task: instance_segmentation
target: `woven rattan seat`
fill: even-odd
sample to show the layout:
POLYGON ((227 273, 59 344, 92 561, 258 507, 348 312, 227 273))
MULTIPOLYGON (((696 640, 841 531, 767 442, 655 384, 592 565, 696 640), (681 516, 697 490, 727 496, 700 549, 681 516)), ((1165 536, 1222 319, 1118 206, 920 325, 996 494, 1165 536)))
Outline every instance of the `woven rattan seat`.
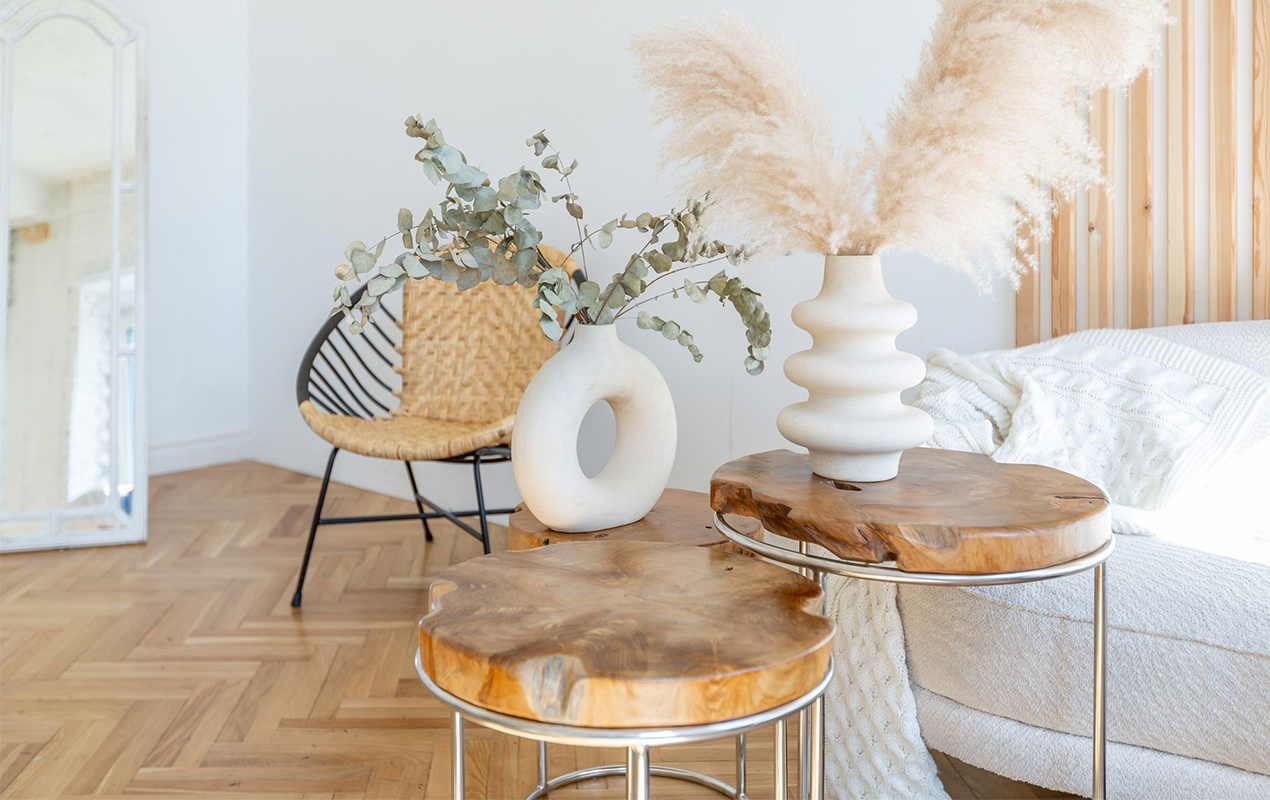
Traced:
MULTIPOLYGON (((539 324, 540 312, 531 305, 535 290, 519 285, 501 286, 489 281, 467 290, 435 280, 413 280, 404 284, 400 319, 386 307, 379 310, 361 335, 350 334, 339 316, 328 319, 310 345, 297 378, 297 400, 303 421, 320 437, 332 445, 292 605, 299 608, 303 584, 318 527, 325 524, 420 519, 430 542, 429 518, 444 517, 480 541, 489 553, 488 515, 510 513, 513 509, 487 509, 480 477, 482 465, 509 461, 513 420, 522 394, 542 364, 558 350, 558 343, 546 339, 539 324), (321 513, 335 458, 341 450, 364 456, 404 461, 418 513, 364 517, 323 518, 321 513), (477 508, 469 511, 449 511, 420 494, 411 461, 446 461, 472 464, 477 508), (462 520, 466 517, 479 517, 479 531, 462 520)), ((547 262, 575 275, 578 266, 561 251, 540 244, 539 251, 547 262)), ((351 298, 355 304, 367 291, 364 285, 351 298)))
POLYGON ((460 422, 396 414, 389 418, 363 419, 323 413, 307 402, 300 407, 302 415, 312 430, 325 440, 340 449, 366 456, 411 461, 441 460, 459 456, 477 449, 509 442, 514 415, 492 422, 460 422))

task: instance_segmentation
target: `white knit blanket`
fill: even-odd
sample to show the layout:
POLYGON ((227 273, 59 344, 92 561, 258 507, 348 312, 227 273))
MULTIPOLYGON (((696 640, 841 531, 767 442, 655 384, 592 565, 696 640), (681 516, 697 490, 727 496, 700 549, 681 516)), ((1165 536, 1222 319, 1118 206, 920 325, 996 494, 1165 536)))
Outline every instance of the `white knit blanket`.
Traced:
MULTIPOLYGON (((969 356, 939 350, 929 358, 927 377, 914 404, 928 411, 937 422, 930 446, 985 453, 1002 462, 1044 464, 1076 474, 1102 487, 1113 503, 1113 530, 1119 533, 1151 534, 1172 499, 1212 468, 1270 432, 1270 378, 1251 368, 1175 342, 1155 331, 1096 330, 1074 334, 1029 347, 969 356)), ((827 794, 832 798, 947 798, 921 735, 906 666, 902 627, 892 584, 836 579, 829 584, 829 606, 839 630, 835 645, 836 676, 827 694, 827 794)), ((1240 344, 1263 353, 1270 350, 1270 323, 1233 323, 1219 334, 1254 340, 1240 344)))

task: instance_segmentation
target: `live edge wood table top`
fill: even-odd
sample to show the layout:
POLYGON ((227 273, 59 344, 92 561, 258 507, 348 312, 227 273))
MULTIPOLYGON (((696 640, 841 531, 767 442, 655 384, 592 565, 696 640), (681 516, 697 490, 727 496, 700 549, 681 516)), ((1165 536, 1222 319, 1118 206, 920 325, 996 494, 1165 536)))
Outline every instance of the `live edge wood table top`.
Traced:
POLYGON ((690 725, 719 722, 762 712, 807 694, 824 678, 829 664, 833 623, 819 613, 823 596, 818 584, 775 564, 714 549, 634 541, 594 541, 488 555, 447 568, 430 586, 430 613, 420 621, 420 660, 423 670, 444 690, 484 708, 530 720, 598 728, 690 725))
POLYGON ((985 455, 918 447, 903 454, 897 478, 877 483, 851 483, 829 480, 811 472, 808 456, 780 449, 731 461, 715 472, 711 485, 711 504, 715 511, 752 517, 771 533, 821 546, 841 559, 871 563, 894 561, 896 568, 911 572, 985 574, 1030 570, 1063 563, 1095 551, 1111 538, 1109 502, 1098 487, 1069 473, 1038 465, 996 463, 985 455))
MULTIPOLYGON (((589 541, 643 541, 714 548, 729 552, 749 554, 727 539, 715 529, 709 497, 706 493, 667 488, 653 509, 643 518, 627 525, 588 533, 559 533, 540 522, 526 507, 512 514, 508 525, 510 550, 525 550, 548 545, 589 541)), ((737 529, 748 535, 756 535, 760 529, 758 521, 746 518, 737 518, 732 521, 737 529)))

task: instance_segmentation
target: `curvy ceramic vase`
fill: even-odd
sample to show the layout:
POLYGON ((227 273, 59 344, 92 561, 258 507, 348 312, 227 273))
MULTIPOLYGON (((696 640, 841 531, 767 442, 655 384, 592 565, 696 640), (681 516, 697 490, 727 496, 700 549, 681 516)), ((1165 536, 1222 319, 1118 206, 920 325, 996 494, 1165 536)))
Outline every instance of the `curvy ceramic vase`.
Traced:
POLYGON ((526 505, 540 522, 560 532, 586 532, 624 525, 640 519, 652 509, 667 484, 676 452, 677 426, 674 405, 665 379, 647 357, 618 339, 614 325, 577 325, 572 342, 546 362, 529 384, 519 404, 513 429, 512 462, 515 479, 526 505), (610 459, 599 474, 589 479, 580 468, 576 447, 580 428, 586 412, 601 399, 610 403, 616 422, 616 442, 610 459))
POLYGON ((784 408, 777 417, 777 428, 786 439, 809 450, 813 472, 831 480, 862 482, 884 481, 896 477, 902 452, 929 440, 934 426, 929 414, 901 403, 901 391, 917 384, 925 375, 924 361, 895 347, 896 336, 916 323, 917 313, 913 306, 890 296, 885 288, 879 256, 826 256, 824 284, 818 296, 795 306, 791 315, 795 325, 813 335, 813 348, 788 356, 783 369, 790 380, 808 390, 808 400, 784 408))

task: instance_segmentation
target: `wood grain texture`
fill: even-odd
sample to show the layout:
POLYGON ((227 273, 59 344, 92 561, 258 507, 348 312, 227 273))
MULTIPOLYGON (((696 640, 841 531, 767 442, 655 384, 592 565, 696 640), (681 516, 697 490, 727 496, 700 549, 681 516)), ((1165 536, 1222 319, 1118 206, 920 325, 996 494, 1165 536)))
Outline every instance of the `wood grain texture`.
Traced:
MULTIPOLYGON (((713 547, 728 552, 749 554, 718 533, 713 523, 713 511, 706 493, 667 488, 653 509, 642 519, 627 525, 600 531, 584 533, 561 533, 549 529, 525 507, 510 516, 508 527, 509 550, 525 550, 547 545, 599 540, 618 541, 646 541, 689 546, 713 547)), ((735 528, 752 535, 760 529, 756 521, 739 516, 733 520, 735 528)))
POLYGON ((1015 297, 1015 346, 1024 346, 1039 342, 1041 333, 1040 290, 1041 282, 1039 257, 1041 246, 1034 235, 1029 235, 1026 240, 1026 245, 1020 246, 1017 252, 1020 263, 1030 263, 1036 265, 1020 275, 1020 285, 1015 297))
MULTIPOLYGON (((304 609, 296 613, 288 605, 319 480, 261 464, 240 463, 151 478, 151 539, 146 545, 0 555, 0 797, 22 800, 68 797, 296 798, 449 800, 449 711, 419 685, 412 662, 429 583, 443 568, 480 554, 480 544, 442 520, 434 521, 435 542, 425 545, 418 523, 332 526, 320 532, 304 609), (40 663, 55 664, 56 673, 30 679, 15 675, 40 663), (280 680, 289 664, 300 685, 280 680), (254 741, 241 742, 242 732, 255 728, 254 741)), ((468 800, 503 800, 524 796, 536 781, 536 744, 468 726, 468 800)), ((734 744, 727 739, 656 749, 653 761, 732 780, 734 744)), ((328 498, 337 513, 410 513, 414 504, 332 483, 328 498)), ((750 796, 771 798, 773 742, 770 727, 748 736, 750 796)), ((547 752, 553 774, 584 766, 623 761, 622 752, 552 746, 547 752)), ((553 792, 555 800, 618 800, 626 797, 622 779, 602 779, 553 792)), ((717 800, 718 795, 702 787, 654 778, 655 797, 717 800)), ((1028 786, 1014 783, 987 799, 1030 797, 1028 786)), ((491 526, 495 549, 504 545, 504 528, 491 526)))
POLYGON ((712 506, 720 512, 753 516, 770 532, 796 540, 814 543, 845 559, 876 563, 894 560, 897 567, 906 571, 975 574, 1032 569, 1061 563, 1096 550, 1110 538, 1109 502, 1095 485, 1064 472, 1036 465, 999 464, 982 455, 917 447, 902 455, 899 477, 885 482, 853 484, 825 479, 812 473, 807 456, 782 449, 738 459, 716 470, 711 483, 712 506))
POLYGON ((1128 328, 1152 327, 1153 322, 1153 128, 1152 124, 1153 82, 1150 73, 1142 73, 1129 88, 1128 139, 1129 144, 1128 169, 1128 328))
POLYGON ((1253 102, 1252 106, 1253 135, 1252 286, 1252 317, 1259 320, 1270 319, 1270 0, 1253 0, 1253 102))
POLYGON ((1102 151, 1101 170, 1107 181, 1106 186, 1093 186, 1088 193, 1088 328, 1114 328, 1115 276, 1115 246, 1113 188, 1115 176, 1115 93, 1109 89, 1103 89, 1092 95, 1089 116, 1091 132, 1102 151))
POLYGON ((1237 67, 1236 0, 1211 0, 1210 4, 1209 181, 1209 322, 1236 319, 1237 242, 1236 191, 1237 129, 1236 125, 1237 91, 1236 71, 1237 67))
POLYGON ((1169 27, 1167 35, 1167 81, 1168 97, 1167 120, 1167 278, 1166 325, 1187 324, 1194 322, 1194 80, 1194 0, 1170 0, 1170 13, 1178 22, 1169 27))
POLYGON ((715 723, 759 713, 807 693, 824 677, 829 662, 834 623, 819 614, 823 593, 815 583, 775 564, 706 548, 637 541, 601 541, 488 555, 447 569, 432 584, 429 613, 419 622, 421 662, 426 673, 442 688, 481 707, 523 718, 588 727, 629 727, 715 723))
POLYGON ((1061 336, 1076 331, 1076 255, 1076 210, 1074 198, 1064 198, 1058 191, 1051 191, 1054 208, 1052 221, 1051 260, 1051 337, 1061 336))

